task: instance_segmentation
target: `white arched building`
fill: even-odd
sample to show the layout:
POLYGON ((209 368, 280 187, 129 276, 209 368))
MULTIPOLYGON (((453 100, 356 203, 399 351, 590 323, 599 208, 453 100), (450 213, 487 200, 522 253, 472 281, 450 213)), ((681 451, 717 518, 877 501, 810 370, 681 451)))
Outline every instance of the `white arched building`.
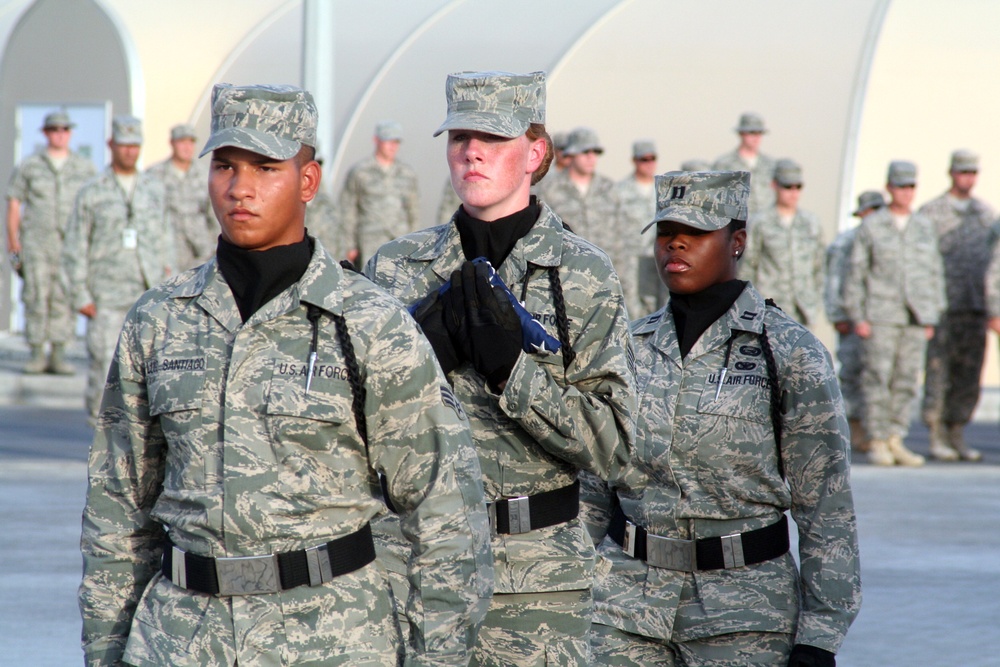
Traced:
MULTIPOLYGON (((444 117, 444 82, 447 72, 475 69, 549 72, 547 127, 554 131, 586 125, 596 129, 607 149, 598 170, 618 180, 629 171, 630 144, 639 137, 656 140, 663 172, 690 158, 712 159, 735 146, 734 126, 741 111, 760 112, 770 129, 761 149, 775 157, 791 157, 803 164, 806 186, 801 204, 821 216, 827 240, 848 224, 857 192, 882 186, 890 159, 913 159, 920 167, 919 203, 947 189, 947 158, 954 148, 969 148, 982 154, 982 172, 977 194, 1000 205, 1000 126, 994 118, 1000 49, 991 32, 1000 22, 1000 4, 986 0, 914 1, 856 0, 817 3, 783 0, 415 0, 0 0, 0 180, 5 184, 18 157, 42 139, 35 120, 43 110, 63 104, 90 113, 75 135, 101 163, 111 114, 131 113, 145 119, 145 165, 168 155, 168 129, 177 122, 193 122, 205 138, 213 83, 291 83, 312 89, 321 111, 320 151, 325 160, 325 187, 336 192, 349 165, 372 152, 371 133, 376 121, 391 118, 402 122, 406 136, 399 156, 419 173, 424 222, 431 225, 446 176, 443 138, 430 136, 444 117)), ((0 274, 0 331, 9 328, 11 291, 7 267, 0 274)))

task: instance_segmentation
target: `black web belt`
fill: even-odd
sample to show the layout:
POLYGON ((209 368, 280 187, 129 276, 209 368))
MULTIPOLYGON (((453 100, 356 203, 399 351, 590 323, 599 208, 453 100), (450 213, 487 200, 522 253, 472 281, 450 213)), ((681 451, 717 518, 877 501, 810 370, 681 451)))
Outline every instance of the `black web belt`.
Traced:
POLYGON ((206 594, 224 596, 272 593, 304 585, 317 586, 341 575, 357 570, 374 561, 376 557, 370 523, 356 532, 308 549, 263 556, 216 558, 201 556, 181 550, 168 540, 163 552, 161 571, 163 575, 180 587, 206 594))
POLYGON ((729 569, 768 561, 787 553, 789 549, 788 520, 786 514, 774 524, 748 532, 691 540, 676 539, 649 534, 644 528, 629 521, 619 506, 613 516, 607 533, 628 555, 646 562, 652 566, 688 572, 703 570, 729 569))
POLYGON ((567 522, 577 517, 579 513, 579 495, 580 483, 577 479, 573 484, 557 489, 529 496, 502 499, 487 505, 492 530, 494 534, 519 534, 567 522))

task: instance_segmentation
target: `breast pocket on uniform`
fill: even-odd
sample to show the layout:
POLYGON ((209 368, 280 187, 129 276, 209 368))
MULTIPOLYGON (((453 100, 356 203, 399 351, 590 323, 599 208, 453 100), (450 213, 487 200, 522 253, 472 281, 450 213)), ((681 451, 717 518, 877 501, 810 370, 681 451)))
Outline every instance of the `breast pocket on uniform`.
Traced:
POLYGON ((276 446, 293 445, 313 450, 328 450, 337 439, 342 428, 354 429, 352 406, 352 396, 348 382, 344 380, 315 376, 307 393, 305 377, 283 375, 280 368, 275 370, 268 388, 266 411, 270 431, 276 446))
POLYGON ((708 374, 699 399, 698 412, 702 414, 715 415, 756 422, 768 422, 770 418, 770 380, 764 367, 763 361, 742 360, 731 363, 724 373, 720 369, 708 374))

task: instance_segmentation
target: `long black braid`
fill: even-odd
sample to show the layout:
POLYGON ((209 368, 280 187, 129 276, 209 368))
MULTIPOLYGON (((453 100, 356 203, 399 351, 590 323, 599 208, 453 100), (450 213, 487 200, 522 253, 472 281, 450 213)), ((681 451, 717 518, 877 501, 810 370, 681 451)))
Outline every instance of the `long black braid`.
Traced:
POLYGON ((572 348, 569 331, 568 320, 562 286, 557 267, 549 267, 548 272, 551 287, 553 294, 553 301, 556 312, 556 322, 558 335, 563 352, 564 370, 576 359, 576 353, 572 348))
MULTIPOLYGON (((782 433, 783 429, 782 408, 782 393, 780 387, 780 378, 777 363, 767 333, 766 325, 762 325, 760 336, 763 353, 770 378, 769 386, 770 402, 770 413, 776 446, 778 470, 783 480, 785 476, 782 452, 782 433)), ((777 307, 773 300, 767 298, 766 305, 777 307)))
MULTIPOLYGON (((367 423, 364 409, 366 398, 366 390, 361 380, 357 359, 345 318, 341 315, 330 313, 331 317, 335 322, 338 340, 340 344, 344 355, 349 385, 352 392, 352 410, 358 433, 365 445, 367 453, 368 443, 367 423)), ((345 270, 356 271, 350 262, 344 260, 339 263, 345 270)))

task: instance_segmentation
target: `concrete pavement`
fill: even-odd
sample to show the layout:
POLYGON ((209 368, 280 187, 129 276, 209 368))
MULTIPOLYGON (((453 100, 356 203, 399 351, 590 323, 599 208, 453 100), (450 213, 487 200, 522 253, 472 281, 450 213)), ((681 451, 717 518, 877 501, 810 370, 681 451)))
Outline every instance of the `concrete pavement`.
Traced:
MULTIPOLYGON (((921 469, 877 468, 856 461, 853 478, 862 552, 864 605, 837 659, 840 667, 863 667, 888 665, 985 667, 1000 664, 992 644, 1000 611, 1000 452, 996 394, 987 396, 968 432, 970 444, 985 451, 984 463, 930 464, 921 469)), ((21 375, 18 370, 27 358, 27 349, 0 333, 0 664, 49 666, 80 665, 79 620, 75 597, 80 575, 79 537, 81 512, 86 485, 85 457, 90 437, 82 407, 83 373, 82 346, 74 347, 73 360, 81 372, 73 378, 21 375)), ((927 430, 916 424, 907 443, 915 451, 927 453, 927 430)))

